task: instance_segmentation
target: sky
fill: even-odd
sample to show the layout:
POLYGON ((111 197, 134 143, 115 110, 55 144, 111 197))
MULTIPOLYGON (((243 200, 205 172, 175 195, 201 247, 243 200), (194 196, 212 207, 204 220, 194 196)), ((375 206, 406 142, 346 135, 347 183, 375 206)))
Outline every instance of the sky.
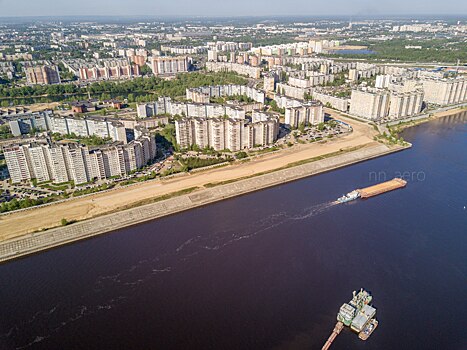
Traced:
POLYGON ((158 16, 261 16, 283 15, 324 16, 329 15, 362 16, 369 15, 373 16, 396 15, 442 15, 451 14, 463 16, 467 15, 467 1, 463 0, 226 0, 85 0, 0 0, 0 17, 15 16, 79 16, 83 15, 114 16, 137 15, 158 16))

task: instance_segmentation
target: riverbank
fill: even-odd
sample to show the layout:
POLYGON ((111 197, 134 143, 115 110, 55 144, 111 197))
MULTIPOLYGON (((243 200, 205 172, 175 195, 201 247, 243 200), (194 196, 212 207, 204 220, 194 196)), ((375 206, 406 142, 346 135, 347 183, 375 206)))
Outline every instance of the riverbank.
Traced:
POLYGON ((373 139, 377 132, 367 123, 350 120, 337 115, 342 120, 352 125, 353 132, 342 137, 325 140, 317 143, 301 144, 273 153, 268 153, 247 162, 236 162, 232 165, 194 173, 182 173, 178 176, 167 179, 165 178, 143 182, 126 187, 120 187, 110 191, 76 198, 42 207, 33 208, 23 212, 11 212, 0 216, 0 242, 17 238, 23 235, 59 226, 63 218, 70 222, 82 221, 100 216, 153 200, 159 197, 171 195, 177 192, 193 188, 202 188, 208 184, 232 181, 248 177, 255 176, 278 170, 288 165, 306 161, 345 150, 353 149, 366 145, 377 144, 373 139))
POLYGON ((152 199, 155 203, 144 204, 135 202, 134 207, 82 221, 63 227, 59 227, 45 231, 23 235, 17 238, 8 240, 0 244, 0 262, 6 261, 37 252, 91 237, 122 228, 194 208, 258 190, 328 171, 403 150, 401 146, 391 147, 378 143, 371 143, 359 146, 357 150, 342 150, 337 154, 322 155, 319 160, 312 159, 302 161, 303 164, 290 164, 281 169, 225 184, 210 183, 211 187, 192 187, 184 193, 179 193, 173 197, 161 198, 157 197, 152 199))
MULTIPOLYGON (((0 261, 6 260, 99 234, 144 221, 186 210, 236 195, 242 194, 330 170, 390 153, 409 147, 398 145, 383 145, 373 140, 377 133, 373 126, 357 120, 348 118, 335 111, 327 110, 326 112, 352 125, 354 132, 340 138, 318 143, 298 145, 272 154, 266 154, 257 159, 220 168, 185 174, 169 179, 159 179, 113 190, 42 207, 34 208, 24 212, 13 212, 0 216, 0 261), (137 210, 145 205, 153 205, 158 203, 167 209, 156 210, 157 216, 146 216, 138 214, 139 220, 123 220, 119 215, 125 210, 137 210), (216 196, 207 195, 211 200, 195 203, 191 200, 175 210, 170 206, 171 200, 182 201, 188 195, 199 195, 212 188, 220 189, 228 194, 216 196), (88 232, 84 235, 77 227, 95 219, 98 223, 105 215, 116 215, 104 228, 95 232, 91 227, 87 227, 88 232), (233 185, 248 180, 259 179, 259 183, 230 195, 228 185, 233 185), (293 169, 298 171, 311 163, 315 168, 296 177, 282 174, 281 172, 293 169), (281 180, 266 183, 263 177, 274 174, 281 180), (67 236, 68 229, 75 229, 76 236, 67 236), (322 162, 330 158, 334 163, 330 169, 328 164, 322 162), (44 236, 53 231, 52 241, 44 236), (74 224, 63 227, 62 222, 74 224), (347 156, 354 160, 350 163, 347 156)), ((464 111, 464 109, 453 109, 439 112, 431 116, 426 121, 464 111)), ((399 126, 409 127, 425 121, 421 119, 416 122, 405 123, 399 126)))
POLYGON ((412 118, 407 119, 401 122, 397 122, 389 123, 384 126, 391 129, 397 134, 401 133, 404 129, 415 126, 434 120, 448 116, 453 115, 467 111, 467 104, 462 105, 462 106, 451 109, 445 109, 443 108, 437 111, 412 118))

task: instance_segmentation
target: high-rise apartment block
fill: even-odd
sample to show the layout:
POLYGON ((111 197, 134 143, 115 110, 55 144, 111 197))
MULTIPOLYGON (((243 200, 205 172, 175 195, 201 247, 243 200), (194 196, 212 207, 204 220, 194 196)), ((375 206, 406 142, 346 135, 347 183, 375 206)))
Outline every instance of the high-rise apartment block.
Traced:
POLYGON ((90 68, 86 67, 79 68, 79 76, 80 80, 84 81, 103 80, 108 80, 127 79, 140 76, 140 66, 137 64, 128 64, 124 65, 120 65, 101 67, 94 67, 90 68))
POLYGON ((191 61, 188 57, 184 56, 172 57, 164 56, 162 57, 152 57, 151 62, 151 68, 155 76, 156 75, 168 75, 175 74, 188 71, 190 67, 190 61, 191 61))
POLYGON ((380 89, 368 89, 364 90, 353 90, 350 102, 350 113, 371 120, 379 120, 385 118, 394 119, 398 119, 411 116, 418 114, 422 111, 424 98, 424 94, 423 90, 419 88, 409 89, 402 88, 391 91, 380 89))
POLYGON ((376 76, 375 87, 383 89, 384 88, 388 88, 393 81, 393 79, 392 75, 388 74, 383 74, 385 75, 378 75, 376 76))
POLYGON ((423 101, 424 95, 423 90, 414 90, 416 91, 401 93, 391 93, 390 98, 390 105, 388 117, 391 119, 398 119, 418 114, 422 111, 423 101))
POLYGON ((53 115, 51 111, 44 111, 46 112, 29 113, 16 117, 9 118, 9 126, 11 131, 14 136, 18 136, 29 133, 34 129, 41 131, 48 131, 65 135, 74 134, 82 137, 97 136, 103 138, 109 138, 115 141, 127 142, 126 131, 124 126, 121 122, 96 116, 91 116, 83 118, 69 116, 65 117, 53 115))
POLYGON ((14 114, 5 118, 5 121, 7 121, 10 128, 11 133, 16 137, 29 133, 33 130, 42 131, 48 130, 47 119, 52 115, 52 111, 44 111, 42 112, 30 112, 20 113, 14 114))
POLYGON ((131 61, 140 67, 142 67, 146 64, 147 56, 139 55, 133 55, 135 56, 131 56, 130 59, 131 61))
POLYGON ((38 66, 30 67, 26 69, 26 77, 28 85, 34 85, 38 84, 40 85, 57 84, 61 83, 59 71, 57 66, 51 65, 44 65, 38 66))
POLYGON ((264 77, 263 86, 264 90, 267 92, 275 92, 276 78, 274 74, 270 74, 270 75, 264 77))
POLYGON ((352 90, 350 104, 350 114, 351 114, 372 120, 378 120, 384 118, 388 115, 390 98, 390 94, 388 91, 377 89, 367 89, 365 90, 352 90))
POLYGON ((31 178, 30 165, 29 165, 27 149, 18 145, 7 147, 3 149, 5 159, 8 169, 11 178, 13 183, 17 183, 31 178))
POLYGON ((157 115, 157 104, 155 103, 144 103, 142 104, 138 104, 136 108, 137 110, 137 116, 140 118, 146 118, 151 117, 157 115))
POLYGON ((262 91, 248 86, 240 85, 216 85, 212 86, 204 86, 196 88, 186 89, 186 99, 198 103, 209 103, 211 97, 219 97, 232 96, 243 95, 259 103, 265 104, 265 93, 262 91))
POLYGON ((218 54, 217 50, 209 50, 208 53, 208 61, 217 62, 218 58, 218 54))
POLYGON ((4 152, 6 163, 13 183, 35 179, 39 182, 50 181, 61 183, 72 181, 76 184, 81 184, 96 179, 104 179, 129 173, 142 167, 156 158, 156 145, 154 136, 146 132, 135 140, 125 144, 118 142, 103 146, 90 147, 71 142, 48 142, 44 139, 40 142, 12 145, 5 147, 4 152))
POLYGON ((460 103, 467 101, 467 78, 463 77, 463 78, 430 79, 422 79, 422 82, 425 95, 425 100, 430 103, 441 105, 455 104, 460 103))
POLYGON ((324 122, 324 112, 322 103, 315 101, 311 101, 309 102, 303 103, 299 106, 287 107, 285 111, 285 125, 291 128, 297 128, 301 125, 306 126, 304 127, 315 125, 324 122))
POLYGON ((175 123, 176 129, 176 139, 181 148, 188 148, 195 145, 201 148, 210 147, 218 151, 228 149, 233 152, 246 148, 251 148, 257 146, 269 145, 273 143, 277 140, 279 129, 279 119, 277 116, 255 111, 253 114, 251 123, 244 119, 228 118, 222 117, 204 118, 198 117, 194 118, 190 117, 178 118, 175 123))

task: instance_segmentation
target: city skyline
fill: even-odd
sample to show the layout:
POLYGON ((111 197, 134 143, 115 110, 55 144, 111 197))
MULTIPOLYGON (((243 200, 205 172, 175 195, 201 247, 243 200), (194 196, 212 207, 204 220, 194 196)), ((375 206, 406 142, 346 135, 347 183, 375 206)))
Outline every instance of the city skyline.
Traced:
POLYGON ((215 0, 206 0, 195 2, 188 0, 176 0, 165 3, 157 3, 150 0, 136 0, 129 9, 126 1, 120 0, 109 1, 105 0, 82 0, 79 7, 70 0, 64 0, 58 3, 52 0, 18 0, 14 4, 8 1, 0 0, 2 11, 1 17, 42 16, 168 16, 205 16, 209 17, 224 16, 324 16, 365 16, 416 15, 454 15, 465 16, 467 12, 467 3, 461 3, 456 0, 447 0, 443 2, 428 2, 420 0, 410 1, 395 0, 384 4, 377 4, 373 1, 367 0, 353 1, 351 4, 344 0, 337 0, 331 4, 323 0, 309 2, 302 0, 291 0, 284 9, 280 0, 251 2, 244 0, 223 4, 220 8, 215 0))

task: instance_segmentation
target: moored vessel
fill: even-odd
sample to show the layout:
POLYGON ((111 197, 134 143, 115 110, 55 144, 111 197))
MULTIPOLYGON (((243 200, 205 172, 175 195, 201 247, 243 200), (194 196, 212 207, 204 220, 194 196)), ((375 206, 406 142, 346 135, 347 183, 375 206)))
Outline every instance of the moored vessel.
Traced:
POLYGON ((371 319, 370 321, 358 335, 361 340, 367 340, 373 332, 377 327, 378 325, 378 321, 374 318, 375 319, 371 319))
POLYGON ((373 307, 369 305, 366 304, 358 310, 357 313, 350 326, 351 330, 352 330, 357 333, 361 332, 368 324, 373 317, 374 317, 376 313, 376 309, 373 307))
POLYGON ((353 292, 353 297, 349 302, 342 305, 337 315, 337 323, 332 333, 322 348, 322 350, 328 350, 335 339, 342 330, 345 325, 357 333, 361 340, 367 340, 379 323, 375 318, 376 309, 370 305, 372 301, 372 295, 361 287, 359 292, 353 292))

